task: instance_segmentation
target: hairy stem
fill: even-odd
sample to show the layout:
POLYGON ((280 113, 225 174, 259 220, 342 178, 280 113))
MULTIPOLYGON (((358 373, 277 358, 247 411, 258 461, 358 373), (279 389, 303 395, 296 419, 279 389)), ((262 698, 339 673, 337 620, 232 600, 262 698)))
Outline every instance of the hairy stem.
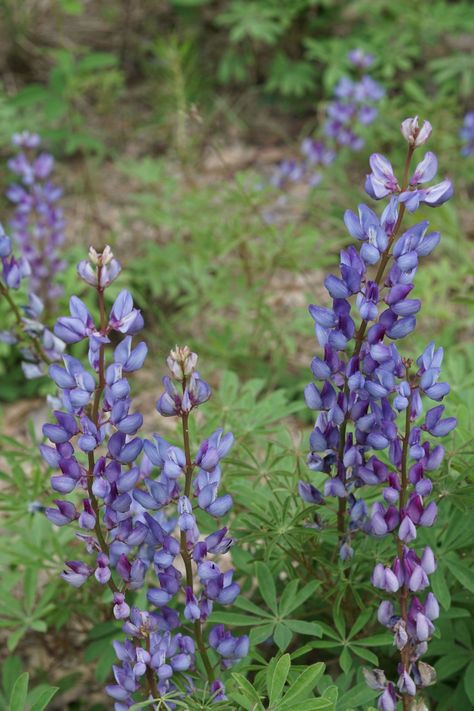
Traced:
MULTIPOLYGON (((400 470, 401 474, 401 488, 399 500, 399 514, 401 520, 407 497, 408 481, 408 459, 409 441, 411 429, 411 418, 410 414, 411 408, 411 393, 406 411, 405 424, 405 432, 403 438, 401 464, 400 470)), ((400 590, 399 595, 400 612, 402 620, 407 624, 408 614, 408 600, 409 592, 408 585, 404 584, 400 590)), ((400 651, 401 660, 404 671, 408 671, 410 663, 410 648, 408 644, 400 651)), ((408 711, 411 703, 410 696, 403 692, 402 697, 403 711, 408 711)), ((403 557, 403 542, 397 537, 397 549, 398 557, 401 564, 403 557)), ((407 380, 408 378, 408 367, 407 369, 407 380)))
MULTIPOLYGON (((185 482, 184 495, 189 498, 191 491, 193 467, 190 448, 189 431, 189 417, 188 413, 181 414, 182 425, 183 441, 186 465, 185 472, 185 482)), ((193 625, 196 643, 210 684, 214 681, 215 677, 214 671, 209 659, 202 632, 202 624, 200 620, 195 620, 193 625)), ((194 581, 192 563, 186 541, 186 533, 181 530, 180 537, 180 551, 185 566, 186 582, 187 587, 193 590, 194 581)), ((183 378, 183 393, 186 386, 186 378, 183 378)))
MULTIPOLYGON (((107 557, 110 551, 100 524, 100 513, 98 501, 94 494, 92 489, 95 463, 94 452, 88 452, 88 467, 87 484, 88 494, 95 517, 95 523, 94 530, 101 550, 107 557)), ((99 354, 99 382, 94 394, 94 399, 92 408, 91 419, 96 427, 99 428, 99 409, 101 399, 105 385, 105 346, 101 343, 99 354)), ((106 317, 105 310, 104 293, 102 287, 97 287, 100 316, 100 330, 101 334, 105 334, 106 324, 106 317)), ((110 589, 113 593, 120 591, 111 577, 107 584, 110 589)), ((98 282, 100 283, 101 268, 99 264, 98 271, 98 282)))
MULTIPOLYGON (((151 667, 147 665, 146 670, 146 676, 147 682, 151 696, 155 699, 159 699, 161 695, 159 692, 156 681, 156 678, 151 667)), ((149 635, 146 639, 145 647, 149 654, 151 654, 151 648, 149 635)))

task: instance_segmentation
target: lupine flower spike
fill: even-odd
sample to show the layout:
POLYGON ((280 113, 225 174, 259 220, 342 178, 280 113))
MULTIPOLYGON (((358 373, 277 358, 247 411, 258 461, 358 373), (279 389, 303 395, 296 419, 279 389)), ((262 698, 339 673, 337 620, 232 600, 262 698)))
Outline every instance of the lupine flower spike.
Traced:
POLYGON ((360 243, 360 249, 351 246, 341 252, 340 275, 329 275, 324 282, 333 307, 309 306, 322 354, 315 356, 310 367, 317 382, 306 386, 305 397, 308 406, 319 413, 310 440, 309 468, 328 476, 322 493, 312 482, 300 482, 299 493, 307 503, 318 506, 328 497, 338 498, 337 524, 341 559, 346 562, 353 556, 352 541, 357 529, 375 537, 393 534, 397 544, 394 559, 375 565, 371 583, 389 597, 379 605, 378 620, 394 632, 394 643, 400 651, 399 678, 388 682, 382 669, 367 672, 368 685, 381 691, 378 706, 381 711, 394 711, 400 698, 404 711, 408 710, 421 689, 435 681, 434 669, 419 659, 426 651, 439 611, 437 600, 427 589, 437 563, 430 547, 416 550, 417 529, 435 524, 438 506, 429 498, 433 488, 429 474, 440 466, 444 455, 443 445, 433 445, 427 436, 437 438, 446 435, 457 425, 454 417, 444 417, 444 406, 439 404, 449 392, 449 384, 440 380, 443 350, 430 343, 415 362, 400 355, 397 343, 415 329, 420 300, 412 297, 415 275, 422 261, 435 249, 440 239, 439 232, 430 232, 427 220, 402 228, 405 212, 414 212, 421 203, 437 208, 453 195, 449 179, 429 187, 422 187, 436 176, 437 158, 429 151, 413 170, 411 164, 414 152, 425 144, 432 131, 427 120, 420 126, 417 117, 404 120, 401 129, 408 146, 403 177, 399 180, 386 156, 372 154, 365 188, 370 197, 389 201, 380 217, 367 205, 359 205, 358 214, 348 210, 343 218, 350 235, 360 243), (383 500, 374 504, 369 511, 360 493, 366 485, 383 486, 383 500), (424 413, 425 399, 436 403, 424 413))
POLYGON ((27 304, 18 304, 17 293, 24 282, 28 282, 31 272, 31 266, 25 257, 16 257, 13 252, 13 242, 0 225, 0 297, 4 298, 13 321, 13 326, 7 330, 0 331, 0 341, 12 345, 18 346, 22 359, 22 368, 26 378, 36 378, 44 374, 44 366, 60 359, 65 347, 64 342, 50 331, 41 321, 44 307, 42 301, 30 291, 27 304))
POLYGON ((17 155, 9 161, 8 166, 17 177, 19 182, 10 186, 7 191, 7 196, 15 206, 14 216, 10 224, 13 238, 20 248, 23 256, 30 264, 30 288, 42 301, 48 314, 51 311, 55 300, 62 290, 55 282, 55 277, 64 267, 64 262, 59 258, 58 248, 65 242, 63 210, 57 205, 63 191, 50 180, 54 165, 54 159, 48 152, 37 153, 42 141, 37 134, 25 132, 12 135, 12 143, 18 150, 17 155))
POLYGON ((306 182, 312 187, 317 186, 322 180, 322 169, 333 162, 342 148, 358 151, 364 146, 364 141, 360 133, 360 128, 372 124, 378 114, 377 104, 385 95, 385 89, 364 71, 374 63, 374 56, 358 48, 348 52, 348 61, 358 75, 355 80, 347 76, 342 77, 334 89, 334 98, 326 108, 326 117, 323 128, 325 138, 305 138, 301 145, 302 160, 285 160, 280 164, 272 177, 271 181, 274 186, 282 188, 289 182, 306 182))
POLYGON ((44 425, 43 432, 51 443, 40 446, 44 458, 55 471, 50 484, 59 497, 77 491, 74 501, 58 498, 45 514, 57 527, 73 523, 79 527, 78 538, 86 545, 87 561, 67 560, 62 578, 76 588, 92 578, 111 590, 111 615, 122 621, 127 640, 113 643, 119 662, 113 669, 115 682, 107 687, 107 693, 114 699, 116 711, 129 708, 139 699, 155 700, 176 688, 176 674, 186 689, 192 690, 196 655, 200 655, 207 674, 208 692, 217 700, 226 699, 222 681, 216 678, 208 649, 214 649, 224 670, 248 654, 248 637, 235 638, 220 625, 211 630, 206 640, 204 625, 215 604, 230 605, 240 592, 231 569, 221 570, 214 557, 226 553, 233 543, 224 526, 201 537, 196 520, 197 510, 202 509, 216 519, 227 514, 233 502, 229 495, 218 495, 221 476, 220 462, 233 444, 232 434, 217 430, 192 453, 187 422, 193 410, 208 400, 212 391, 196 370, 197 356, 186 347, 173 350, 167 360, 171 376, 164 378, 165 390, 157 402, 157 410, 164 416, 177 416, 182 423, 183 448, 173 446, 158 435, 145 441, 138 435, 144 418, 134 410, 127 375, 142 368, 148 350, 144 342, 133 344, 133 337, 143 328, 143 320, 128 291, 121 291, 107 314, 104 292, 122 270, 108 246, 100 253, 91 247, 89 258, 78 265, 79 276, 97 292, 99 323, 76 295, 70 299, 70 315, 58 319, 54 332, 66 343, 88 342, 88 363, 65 354, 62 367, 53 363, 48 372, 61 391, 62 407, 54 413, 56 422, 44 425), (150 609, 139 609, 131 604, 130 593, 145 587, 150 609), (182 610, 169 603, 181 597, 182 610))

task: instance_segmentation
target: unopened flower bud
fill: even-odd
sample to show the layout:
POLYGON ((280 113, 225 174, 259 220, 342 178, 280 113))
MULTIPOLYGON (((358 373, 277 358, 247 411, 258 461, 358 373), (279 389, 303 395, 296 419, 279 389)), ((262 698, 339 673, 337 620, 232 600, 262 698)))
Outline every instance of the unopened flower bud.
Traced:
POLYGON ((418 116, 405 119, 401 125, 401 132, 407 142, 415 148, 425 144, 428 140, 432 132, 432 127, 429 121, 424 121, 423 125, 420 130, 418 123, 418 116))
POLYGON ((167 364, 174 377, 178 380, 182 380, 190 375, 195 369, 197 364, 198 356, 190 350, 188 346, 180 347, 176 346, 175 349, 170 351, 170 354, 167 359, 167 364))

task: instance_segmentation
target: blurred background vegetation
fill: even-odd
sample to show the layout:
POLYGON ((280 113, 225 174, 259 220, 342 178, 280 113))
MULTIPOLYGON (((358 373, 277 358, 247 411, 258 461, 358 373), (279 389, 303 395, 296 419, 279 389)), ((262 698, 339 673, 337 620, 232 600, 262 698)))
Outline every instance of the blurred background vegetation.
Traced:
MULTIPOLYGON (((228 485, 246 516, 240 518, 241 537, 252 545, 263 520, 276 547, 240 555, 237 566, 252 579, 250 560, 263 558, 277 573, 282 520, 289 547, 301 508, 295 497, 297 475, 304 466, 306 434, 311 418, 302 406, 302 388, 309 378, 308 365, 316 347, 306 303, 324 301, 323 274, 336 268, 339 249, 350 242, 341 218, 344 210, 366 200, 363 186, 369 152, 387 153, 400 171, 404 148, 398 129, 401 119, 417 114, 434 124, 430 147, 439 157, 440 174, 454 180, 455 198, 435 213, 419 211, 443 234, 440 249, 420 269, 415 290, 424 303, 416 333, 406 341, 409 354, 416 356, 431 338, 446 348, 446 365, 453 388, 451 410, 463 416, 459 434, 453 437, 443 481, 447 521, 452 512, 464 525, 456 534, 437 533, 440 550, 467 555, 473 534, 470 487, 459 496, 458 483, 470 466, 474 393, 472 370, 474 214, 469 204, 474 193, 474 158, 461 156, 459 133, 465 112, 474 108, 474 10, 470 0, 159 0, 0 0, 0 125, 1 195, 11 180, 7 167, 12 131, 38 131, 57 160, 56 179, 65 186, 68 267, 60 277, 66 291, 58 312, 78 287, 74 266, 88 247, 110 244, 125 268, 119 286, 128 286, 144 313, 150 350, 148 365, 136 384, 142 409, 150 414, 150 431, 164 426, 153 410, 163 359, 172 345, 186 342, 201 355, 203 374, 222 389, 214 404, 216 422, 225 415, 236 431, 249 477, 244 481, 237 465, 228 485), (318 132, 336 82, 348 72, 347 52, 358 46, 376 57, 370 74, 387 89, 376 121, 364 130, 365 147, 358 153, 345 150, 314 189, 296 183, 280 191, 270 181, 277 163, 297 156, 301 140, 318 132), (253 491, 264 470, 269 480, 268 494, 253 491), (280 510, 271 508, 275 486, 282 502, 280 510)), ((0 544, 0 562, 8 572, 0 583, 0 624, 8 641, 3 677, 3 709, 16 677, 26 665, 37 683, 54 680, 60 687, 56 709, 107 709, 99 692, 113 658, 109 642, 118 629, 105 621, 91 632, 90 592, 69 590, 56 578, 72 534, 52 532, 48 522, 36 514, 32 503, 45 500, 48 478, 36 455, 34 426, 27 430, 28 417, 40 410, 49 386, 44 380, 25 383, 16 354, 0 343, 0 395, 5 433, 15 439, 1 438, 0 504, 10 539, 0 544), (96 681, 91 681, 87 665, 98 660, 96 681), (25 607, 19 606, 17 591, 22 589, 25 607)), ((435 659, 442 659, 436 709, 468 709, 474 706, 474 637, 464 619, 474 610, 474 583, 462 572, 437 582, 446 609, 444 639, 456 639, 456 653, 442 641, 433 644, 435 659)), ((356 676, 350 657, 342 656, 340 690, 347 694, 356 676)), ((1 222, 8 223, 12 207, 2 198, 1 222)), ((365 586, 354 576, 352 583, 363 601, 365 586)), ((341 649, 323 649, 336 665, 341 649)))

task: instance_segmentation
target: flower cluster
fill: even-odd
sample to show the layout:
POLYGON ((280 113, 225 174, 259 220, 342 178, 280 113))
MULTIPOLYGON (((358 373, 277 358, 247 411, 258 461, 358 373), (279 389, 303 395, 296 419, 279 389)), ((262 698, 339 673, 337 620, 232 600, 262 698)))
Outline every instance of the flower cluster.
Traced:
POLYGON ((62 408, 54 412, 55 423, 43 425, 43 433, 51 443, 40 446, 44 458, 57 472, 51 478, 51 487, 60 495, 79 492, 73 501, 58 498, 45 514, 58 527, 75 521, 81 530, 78 535, 90 557, 88 561, 69 560, 61 577, 74 586, 80 586, 93 576, 101 585, 108 585, 113 595, 113 616, 121 621, 128 640, 114 645, 120 664, 114 666, 115 683, 106 687, 118 711, 131 707, 137 700, 136 692, 154 699, 175 689, 174 674, 185 673, 181 680, 187 689, 192 689, 196 655, 200 655, 213 699, 225 699, 223 683, 216 678, 208 649, 213 649, 224 670, 248 654, 248 637, 235 638, 220 625, 210 630, 207 642, 202 629, 215 604, 230 605, 241 591, 230 568, 221 568, 214 558, 227 552, 234 542, 222 525, 203 537, 197 525, 202 511, 217 519, 228 513, 233 501, 229 495, 219 495, 221 461, 233 444, 233 434, 217 430, 192 453, 188 427, 191 411, 208 400, 212 391, 196 370, 198 356, 186 347, 173 349, 167 360, 171 376, 164 378, 165 390, 156 403, 161 415, 179 417, 182 427, 182 447, 174 446, 158 435, 147 441, 139 436, 144 417, 133 409, 128 374, 141 369, 148 351, 145 342, 133 343, 133 337, 143 328, 143 319, 127 290, 119 293, 107 315, 104 291, 120 272, 120 265, 107 246, 101 254, 90 248, 89 259, 78 264, 78 274, 97 291, 100 319, 98 324, 83 302, 73 295, 70 302, 70 315, 58 318, 54 332, 68 344, 88 341, 88 364, 65 354, 63 367, 53 363, 48 372, 61 391, 62 408), (143 610, 130 605, 129 593, 144 588, 150 609, 143 610), (181 614, 175 606, 180 597, 183 603, 181 614))
POLYGON ((381 669, 368 673, 369 684, 382 691, 378 704, 381 711, 395 711, 399 694, 405 710, 420 688, 433 681, 433 672, 420 659, 434 630, 433 621, 438 615, 438 605, 432 592, 423 601, 417 596, 427 588, 436 564, 430 547, 418 554, 412 546, 419 527, 432 527, 437 515, 437 505, 429 499, 432 489, 430 473, 439 467, 445 451, 441 445, 432 446, 428 435, 437 438, 448 434, 456 425, 456 419, 444 416, 444 405, 436 404, 424 412, 425 399, 440 403, 449 392, 449 385, 439 380, 443 351, 431 342, 416 362, 400 355, 397 342, 414 330, 421 301, 411 297, 419 262, 433 251, 441 239, 438 232, 430 232, 427 220, 402 229, 404 214, 414 212, 421 203, 434 208, 451 198, 452 186, 448 179, 427 188, 425 184, 437 174, 437 158, 429 151, 411 172, 411 161, 414 151, 428 140, 432 128, 427 121, 420 128, 417 117, 402 122, 402 133, 409 145, 403 178, 399 182, 388 159, 375 153, 370 159, 371 172, 366 179, 366 192, 375 199, 389 199, 380 217, 366 205, 359 206, 358 215, 348 210, 343 217, 349 233, 361 244, 358 251, 353 245, 341 252, 340 276, 330 275, 324 280, 333 307, 310 306, 317 338, 324 354, 314 357, 310 368, 319 384, 311 383, 304 392, 308 407, 319 412, 310 440, 309 469, 327 475, 323 493, 310 482, 300 482, 300 494, 307 503, 321 506, 329 496, 339 499, 337 520, 342 560, 353 557, 351 542, 357 529, 376 537, 394 533, 398 551, 391 565, 376 564, 372 578, 373 586, 398 598, 398 609, 391 599, 384 600, 379 607, 379 621, 394 631, 394 641, 401 654, 398 684, 388 683, 381 669), (370 510, 358 493, 364 485, 383 486, 383 500, 375 502, 370 510))
POLYGON ((354 49, 348 53, 348 60, 359 76, 355 79, 345 76, 340 79, 334 90, 334 98, 326 108, 326 116, 323 127, 324 139, 305 138, 301 145, 302 160, 285 160, 280 164, 271 179, 272 184, 281 188, 288 182, 307 182, 312 188, 322 181, 321 169, 333 162, 341 148, 346 147, 354 151, 360 150, 364 145, 364 141, 360 134, 360 127, 369 125, 376 119, 378 112, 376 105, 385 95, 383 87, 367 74, 362 73, 374 62, 374 56, 359 49, 354 49))
POLYGON ((56 275, 65 266, 58 254, 58 248, 64 243, 64 219, 62 210, 57 204, 62 194, 62 190, 52 182, 50 177, 54 166, 54 158, 46 152, 37 153, 41 143, 39 135, 26 132, 13 135, 12 142, 18 149, 18 153, 8 163, 9 168, 17 177, 19 182, 10 186, 6 193, 11 202, 15 204, 15 211, 11 223, 12 236, 19 246, 23 256, 28 262, 31 268, 30 281, 31 290, 42 300, 48 312, 52 307, 55 299, 61 292, 60 287, 53 282, 56 275))
POLYGON ((461 154, 466 157, 471 155, 474 151, 474 111, 470 111, 465 115, 463 125, 459 132, 460 137, 463 144, 461 150, 461 154))
POLYGON ((28 303, 19 307, 12 293, 19 290, 24 280, 28 280, 31 275, 31 266, 25 257, 16 258, 13 253, 11 237, 7 236, 0 224, 0 258, 1 262, 0 283, 0 295, 4 297, 14 320, 14 324, 12 328, 0 331, 0 341, 12 345, 19 345, 22 361, 22 368, 26 378, 35 378, 44 374, 44 364, 59 360, 64 350, 65 345, 63 341, 52 333, 41 321, 44 309, 43 301, 30 291, 28 298, 28 303))

